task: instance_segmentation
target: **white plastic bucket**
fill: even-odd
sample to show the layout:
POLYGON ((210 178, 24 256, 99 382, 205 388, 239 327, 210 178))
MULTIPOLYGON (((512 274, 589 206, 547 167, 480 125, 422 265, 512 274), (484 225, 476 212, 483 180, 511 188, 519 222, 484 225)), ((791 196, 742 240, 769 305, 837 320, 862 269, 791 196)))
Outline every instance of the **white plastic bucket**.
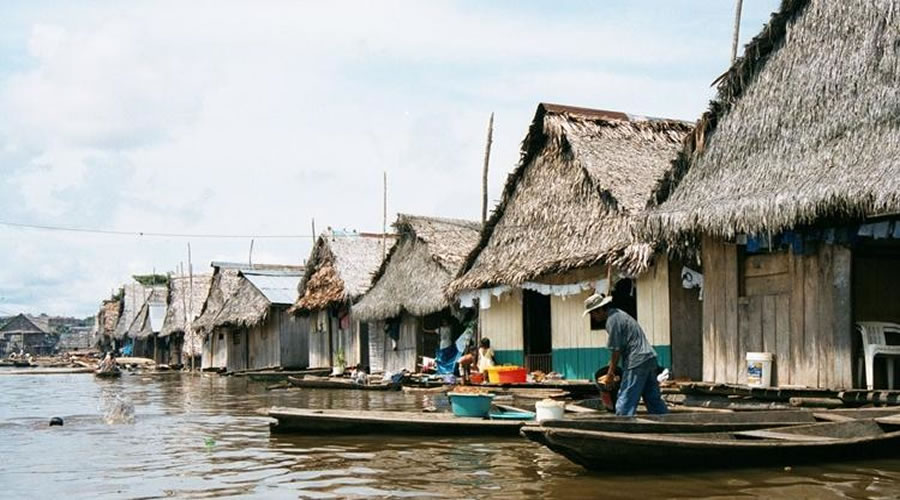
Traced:
POLYGON ((564 417, 565 403, 558 401, 547 399, 539 401, 535 404, 536 412, 536 419, 539 423, 545 420, 557 419, 561 419, 564 417))
POLYGON ((748 385, 758 387, 767 387, 771 386, 771 371, 773 360, 773 354, 766 352, 749 352, 746 354, 747 368, 747 381, 748 385))

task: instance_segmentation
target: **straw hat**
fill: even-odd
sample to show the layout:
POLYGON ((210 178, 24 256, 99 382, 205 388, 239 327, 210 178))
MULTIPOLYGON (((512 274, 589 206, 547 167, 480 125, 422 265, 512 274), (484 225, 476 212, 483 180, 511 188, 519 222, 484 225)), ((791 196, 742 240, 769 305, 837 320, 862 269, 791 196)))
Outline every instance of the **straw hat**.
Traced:
POLYGON ((584 311, 583 316, 585 316, 595 309, 606 307, 612 303, 613 299, 611 295, 597 294, 593 294, 584 301, 584 311))

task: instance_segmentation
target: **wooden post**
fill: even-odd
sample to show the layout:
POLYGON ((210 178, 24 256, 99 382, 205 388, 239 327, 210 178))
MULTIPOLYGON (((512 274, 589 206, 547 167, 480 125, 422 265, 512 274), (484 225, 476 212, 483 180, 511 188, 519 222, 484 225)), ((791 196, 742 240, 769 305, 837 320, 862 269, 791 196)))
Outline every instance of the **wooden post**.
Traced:
POLYGON ((742 8, 742 0, 736 0, 735 15, 733 33, 732 47, 731 56, 731 62, 733 65, 736 60, 739 40, 740 25, 742 8))
POLYGON ((254 244, 254 239, 251 239, 250 244, 248 260, 248 264, 252 270, 253 265, 252 262, 252 256, 254 244))
POLYGON ((488 180, 489 164, 492 141, 492 136, 494 113, 492 112, 490 116, 485 150, 482 180, 482 225, 486 224, 488 197, 488 180))
POLYGON ((383 201, 383 221, 382 240, 383 260, 386 256, 386 231, 387 209, 387 174, 384 170, 383 177, 384 188, 383 201))
MULTIPOLYGON (((190 242, 188 242, 188 261, 189 283, 189 291, 191 299, 188 303, 189 313, 189 317, 192 323, 194 318, 193 311, 193 279, 192 270, 191 247, 190 242)), ((192 349, 190 358, 191 366, 191 372, 193 373, 195 369, 194 359, 195 357, 193 349, 193 344, 196 337, 193 331, 193 326, 191 326, 191 337, 192 349)), ((188 327, 187 321, 184 328, 188 327)), ((202 354, 202 343, 201 345, 201 356, 202 354)))

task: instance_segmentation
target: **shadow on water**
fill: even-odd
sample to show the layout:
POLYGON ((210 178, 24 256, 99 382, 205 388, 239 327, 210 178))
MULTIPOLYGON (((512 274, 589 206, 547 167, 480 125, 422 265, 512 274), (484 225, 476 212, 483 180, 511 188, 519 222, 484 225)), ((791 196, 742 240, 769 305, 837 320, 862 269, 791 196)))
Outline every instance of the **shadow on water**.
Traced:
POLYGON ((372 436, 269 435, 269 419, 258 414, 257 409, 271 405, 328 408, 414 410, 431 405, 446 409, 446 397, 416 394, 317 390, 265 391, 265 385, 240 378, 170 374, 162 375, 127 375, 118 380, 96 380, 89 375, 1 377, 0 388, 4 403, 0 407, 0 443, 5 459, 0 466, 2 496, 12 498, 205 498, 224 497, 279 498, 410 497, 572 498, 697 497, 741 496, 841 498, 891 497, 900 495, 900 460, 786 469, 774 456, 772 468, 734 471, 619 476, 587 472, 543 448, 520 439, 458 438, 448 439, 372 436), (64 417, 64 427, 48 427, 50 416, 64 417))

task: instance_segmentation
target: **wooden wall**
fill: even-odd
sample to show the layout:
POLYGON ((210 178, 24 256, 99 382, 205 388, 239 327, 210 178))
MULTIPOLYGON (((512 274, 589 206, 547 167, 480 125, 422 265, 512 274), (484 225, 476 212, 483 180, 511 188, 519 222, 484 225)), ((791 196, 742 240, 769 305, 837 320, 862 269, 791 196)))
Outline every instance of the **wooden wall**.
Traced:
POLYGON ((244 371, 248 369, 248 330, 245 328, 235 328, 233 329, 222 329, 226 331, 224 341, 227 359, 226 365, 227 371, 232 372, 244 371), (237 343, 234 342, 237 338, 237 343))
POLYGON ((522 298, 520 290, 516 289, 500 296, 491 298, 491 308, 479 310, 479 330, 482 338, 486 337, 490 338, 493 351, 524 351, 522 298))
POLYGON ((201 363, 202 369, 218 369, 227 367, 228 353, 226 346, 227 337, 223 329, 216 328, 208 335, 204 343, 201 363))
POLYGON ((308 323, 309 335, 309 366, 312 368, 326 368, 332 366, 330 356, 328 311, 313 311, 306 318, 308 323))
POLYGON ((384 321, 374 321, 369 323, 369 360, 371 373, 384 372, 384 346, 387 338, 384 331, 384 321))
POLYGON ((652 345, 670 345, 670 316, 668 263, 666 259, 660 259, 655 264, 637 278, 635 282, 637 297, 637 320, 652 345))
POLYGON ((382 332, 383 341, 380 346, 384 372, 398 372, 404 369, 415 373, 418 358, 422 353, 422 323, 420 318, 404 313, 401 318, 399 337, 396 350, 393 349, 391 338, 382 332))
POLYGON ((275 368, 281 366, 280 346, 279 345, 280 340, 276 322, 271 315, 263 322, 247 330, 248 344, 248 369, 254 370, 268 368, 275 368))
POLYGON ((699 288, 684 289, 680 272, 685 264, 673 259, 669 264, 669 310, 672 366, 675 377, 687 377, 692 380, 702 380, 703 376, 702 339, 702 305, 699 288))
POLYGON ((584 302, 593 292, 585 291, 580 294, 566 297, 551 296, 551 319, 552 345, 554 350, 572 348, 606 348, 607 334, 605 330, 590 331, 590 316, 584 316, 584 302))
POLYGON ((746 353, 761 351, 776 354, 772 384, 835 388, 852 388, 852 314, 850 300, 851 253, 848 248, 822 244, 814 255, 802 256, 787 252, 743 256, 737 246, 706 238, 703 243, 702 254, 704 270, 703 335, 703 376, 705 380, 732 383, 746 383, 746 353))
POLYGON ((294 317, 283 307, 279 307, 270 313, 269 321, 277 322, 277 331, 280 335, 280 366, 286 368, 309 368, 309 323, 303 318, 294 317))

